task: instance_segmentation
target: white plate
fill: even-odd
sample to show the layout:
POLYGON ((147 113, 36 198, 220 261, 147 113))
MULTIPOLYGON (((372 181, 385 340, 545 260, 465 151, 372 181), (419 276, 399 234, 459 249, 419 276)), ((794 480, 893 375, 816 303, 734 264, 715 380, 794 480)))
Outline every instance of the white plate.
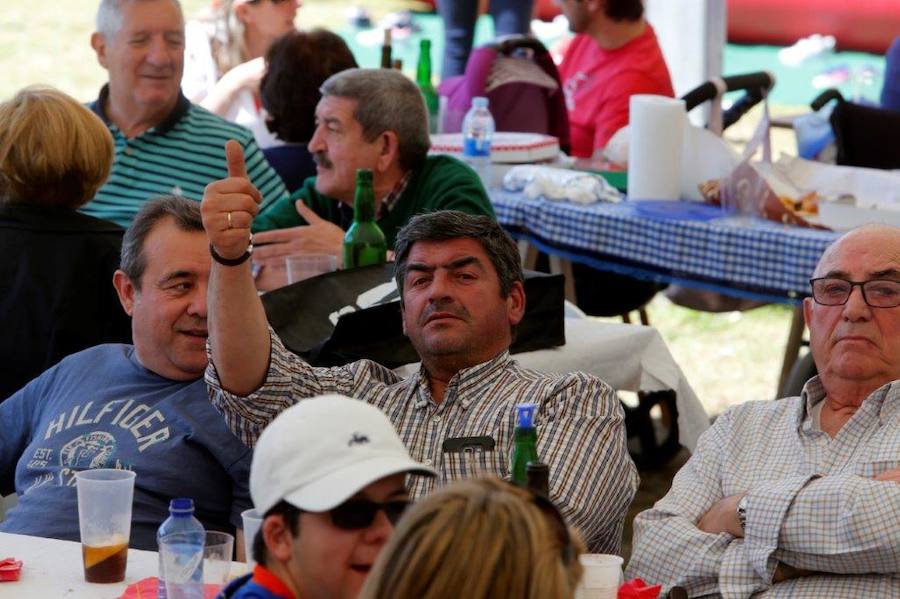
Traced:
MULTIPOLYGON (((491 161, 495 163, 527 163, 538 162, 555 159, 559 152, 559 144, 558 139, 552 136, 525 132, 495 132, 491 144, 491 161)), ((431 135, 432 148, 429 153, 458 155, 462 155, 462 133, 446 133, 431 135)))

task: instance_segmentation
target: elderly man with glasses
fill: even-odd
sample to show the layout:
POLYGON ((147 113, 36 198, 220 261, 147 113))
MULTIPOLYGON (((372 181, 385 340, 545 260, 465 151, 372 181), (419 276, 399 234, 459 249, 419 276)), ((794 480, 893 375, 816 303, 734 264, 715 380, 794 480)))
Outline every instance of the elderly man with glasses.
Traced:
POLYGON ((669 493, 651 509, 636 517, 634 550, 628 575, 688 588, 689 596, 760 597, 900 597, 900 404, 900 228, 872 224, 847 233, 825 251, 811 281, 812 297, 804 300, 804 315, 810 331, 810 346, 819 374, 806 383, 800 397, 742 404, 722 414, 701 439, 695 454, 677 475, 669 493))

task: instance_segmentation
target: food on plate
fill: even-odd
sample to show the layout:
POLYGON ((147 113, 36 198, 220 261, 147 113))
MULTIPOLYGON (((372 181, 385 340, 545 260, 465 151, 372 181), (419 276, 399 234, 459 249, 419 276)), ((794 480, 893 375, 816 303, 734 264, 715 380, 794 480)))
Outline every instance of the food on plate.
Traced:
POLYGON ((811 191, 795 199, 788 196, 778 196, 781 202, 787 210, 800 214, 811 215, 818 214, 819 195, 814 191, 811 191))
POLYGON ((708 202, 715 205, 721 205, 721 181, 718 179, 712 179, 698 185, 698 189, 702 197, 708 202))

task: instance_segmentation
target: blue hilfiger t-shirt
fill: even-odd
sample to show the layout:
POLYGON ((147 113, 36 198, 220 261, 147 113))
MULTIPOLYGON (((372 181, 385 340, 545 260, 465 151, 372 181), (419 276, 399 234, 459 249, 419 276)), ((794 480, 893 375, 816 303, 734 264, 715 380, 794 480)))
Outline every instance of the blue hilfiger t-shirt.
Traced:
POLYGON ((168 514, 169 500, 175 497, 193 497, 197 517, 208 530, 228 530, 241 525, 241 512, 252 507, 248 486, 251 452, 229 429, 209 400, 204 381, 180 382, 166 379, 144 368, 137 360, 133 346, 111 344, 97 346, 67 357, 0 404, 0 478, 5 482, 15 473, 15 488, 20 500, 0 525, 0 531, 79 541, 77 502, 74 474, 81 470, 99 468, 126 469, 136 471, 130 546, 141 549, 156 549, 155 531, 168 514))

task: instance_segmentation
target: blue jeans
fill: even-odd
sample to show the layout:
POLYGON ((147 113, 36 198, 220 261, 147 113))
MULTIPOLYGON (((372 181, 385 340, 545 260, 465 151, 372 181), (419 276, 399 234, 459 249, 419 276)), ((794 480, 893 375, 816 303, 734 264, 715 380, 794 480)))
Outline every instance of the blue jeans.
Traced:
MULTIPOLYGON (((442 79, 463 74, 472 46, 478 6, 478 0, 438 0, 438 10, 444 24, 445 34, 444 56, 442 70, 442 79)), ((490 0, 489 12, 494 21, 495 35, 526 34, 529 30, 534 0, 490 0)))

